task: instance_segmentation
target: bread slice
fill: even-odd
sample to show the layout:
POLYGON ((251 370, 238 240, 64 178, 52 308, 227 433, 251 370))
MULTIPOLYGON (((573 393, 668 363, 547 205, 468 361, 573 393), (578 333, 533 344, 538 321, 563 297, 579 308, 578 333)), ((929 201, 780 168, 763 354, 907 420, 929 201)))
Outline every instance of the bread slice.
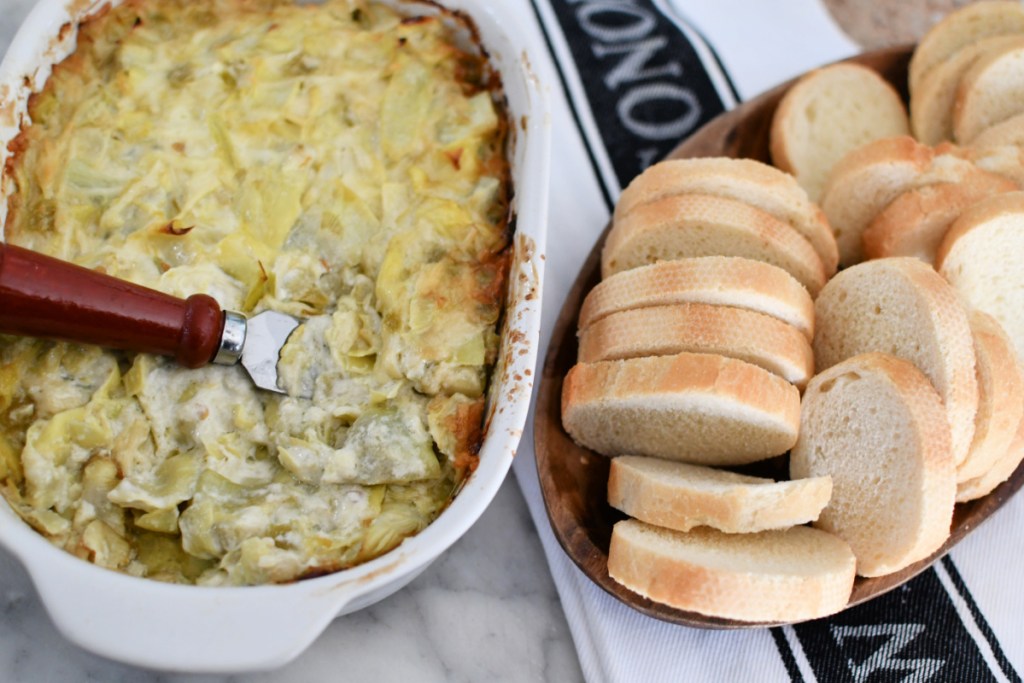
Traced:
POLYGON ((607 569, 611 578, 643 597, 680 609, 710 616, 753 622, 793 622, 822 617, 840 611, 849 601, 854 579, 855 559, 847 544, 831 534, 801 526, 752 534, 726 534, 713 529, 699 528, 685 533, 657 527, 635 520, 624 520, 613 526, 607 569))
POLYGON ((810 340, 813 336, 813 302, 805 288, 783 269, 763 262, 737 257, 709 256, 661 262, 618 273, 599 283, 585 298, 579 314, 579 325, 581 329, 615 312, 646 307, 690 303, 714 304, 746 309, 772 316, 797 328, 810 340))
POLYGON ((747 476, 723 470, 647 457, 625 455, 612 459, 608 482, 608 503, 630 516, 650 524, 686 532, 697 526, 707 526, 729 533, 751 533, 771 529, 782 529, 811 522, 817 518, 831 496, 831 479, 826 477, 776 482, 770 479, 747 476))
POLYGON ((679 355, 577 364, 565 378, 562 396, 562 418, 565 429, 579 444, 605 455, 646 455, 699 464, 734 465, 749 463, 784 453, 795 443, 799 418, 799 392, 793 385, 767 371, 745 362, 714 355, 683 353, 679 355))
POLYGON ((870 259, 898 256, 912 256, 932 264, 942 239, 953 222, 970 206, 990 196, 1016 189, 1016 185, 1007 178, 978 169, 973 169, 959 182, 938 183, 908 190, 897 197, 871 221, 862 236, 865 254, 870 259))
POLYGON ((964 47, 933 68, 912 93, 910 102, 911 122, 915 137, 924 144, 933 145, 954 139, 953 116, 958 88, 965 73, 981 58, 994 51, 1024 44, 1024 36, 1018 35, 993 36, 964 47))
POLYGON ((988 53, 979 59, 964 73, 957 90, 953 114, 953 130, 956 141, 962 144, 970 143, 982 131, 1015 115, 1024 112, 1024 42, 988 53))
POLYGON ((1024 271, 1021 264, 1021 255, 1024 251, 1024 192, 1018 191, 995 196, 971 207, 951 226, 938 250, 936 264, 939 270, 971 308, 979 309, 995 318, 1004 328, 1014 345, 1019 361, 1024 358, 1024 271))
POLYGON ((802 388, 813 373, 813 354, 810 343, 797 329, 770 316, 737 308, 705 304, 686 303, 668 306, 650 307, 614 313, 579 331, 579 362, 584 363, 651 356, 673 355, 684 352, 717 354, 745 361, 765 369, 802 388))
POLYGON ((989 147, 1011 146, 1019 148, 1024 146, 1024 112, 1013 116, 980 132, 971 142, 972 147, 984 148, 989 147))
POLYGON ((978 400, 973 341, 966 312, 950 285, 928 265, 914 258, 887 258, 863 263, 841 272, 825 287, 816 303, 815 361, 819 372, 854 356, 869 352, 890 353, 913 363, 930 379, 944 402, 951 431, 955 462, 960 463, 966 458, 973 436, 978 400))
POLYGON ((833 236, 823 213, 808 197, 806 192, 791 175, 769 165, 750 159, 716 157, 669 160, 654 164, 633 180, 622 194, 616 206, 615 219, 619 219, 637 206, 668 197, 684 194, 703 194, 739 201, 761 210, 790 225, 812 245, 821 260, 829 277, 836 272, 838 254, 833 236))
POLYGON ((1007 451, 1024 416, 1024 379, 1011 342, 1002 328, 991 316, 976 310, 971 312, 970 322, 974 338, 976 357, 976 372, 979 389, 979 405, 975 421, 975 433, 968 456, 957 468, 957 481, 960 483, 983 476, 1007 451))
POLYGON ((812 378, 803 399, 800 436, 790 455, 790 469, 793 479, 831 475, 834 494, 814 525, 846 540, 857 557, 857 574, 870 577, 890 574, 930 555, 940 547, 950 532, 956 487, 955 465, 951 451, 950 433, 941 399, 927 378, 913 364, 893 356, 875 353, 854 356, 812 378))
POLYGON ((910 134, 907 112, 899 95, 893 87, 875 71, 856 64, 840 63, 815 70, 802 77, 783 97, 774 116, 770 133, 770 149, 773 162, 782 170, 793 174, 812 200, 818 201, 833 166, 850 151, 876 139, 910 134))
POLYGON ((909 65, 909 85, 911 94, 918 90, 921 80, 935 67, 963 48, 989 37, 1024 33, 1024 9, 1019 2, 1008 0, 997 2, 976 2, 951 13, 926 33, 915 50, 909 65))
POLYGON ((902 192, 911 187, 931 164, 933 155, 930 149, 905 136, 878 140, 850 152, 835 166, 823 192, 821 203, 837 241, 841 265, 852 265, 863 260, 862 233, 873 218, 902 192))
POLYGON ((703 256, 737 256, 766 262, 784 269, 806 287, 813 297, 826 282, 825 268, 810 243, 786 223, 765 212, 739 201, 707 195, 680 195, 665 198, 637 206, 614 222, 602 253, 602 277, 607 278, 618 272, 660 261, 703 256))
POLYGON ((1024 148, 1013 145, 959 147, 948 143, 943 143, 935 148, 935 153, 950 154, 970 161, 980 168, 988 172, 999 175, 1011 181, 1019 188, 1024 188, 1024 148))
POLYGON ((959 483, 957 489, 957 502, 965 502, 977 499, 989 494, 1001 484, 1009 479, 1024 460, 1024 419, 1018 426, 1016 434, 1008 449, 992 466, 985 474, 979 477, 959 483))

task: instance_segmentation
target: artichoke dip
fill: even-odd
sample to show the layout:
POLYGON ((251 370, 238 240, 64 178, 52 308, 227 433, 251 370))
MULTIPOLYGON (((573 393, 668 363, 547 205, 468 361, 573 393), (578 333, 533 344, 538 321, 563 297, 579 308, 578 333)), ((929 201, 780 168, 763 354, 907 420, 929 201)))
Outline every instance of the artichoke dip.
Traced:
POLYGON ((504 114, 496 101, 497 79, 484 60, 457 47, 452 17, 404 16, 367 0, 335 0, 317 6, 267 0, 131 0, 82 24, 75 53, 56 68, 44 90, 30 101, 31 122, 13 143, 7 171, 16 184, 5 229, 7 241, 179 296, 208 292, 225 308, 254 313, 272 308, 305 319, 283 350, 278 371, 292 398, 257 391, 240 368, 180 369, 167 359, 0 336, 0 471, 5 497, 18 514, 53 543, 97 565, 163 581, 212 585, 251 585, 319 575, 373 559, 436 519, 475 466, 489 369, 496 360, 508 262, 510 188, 504 114))

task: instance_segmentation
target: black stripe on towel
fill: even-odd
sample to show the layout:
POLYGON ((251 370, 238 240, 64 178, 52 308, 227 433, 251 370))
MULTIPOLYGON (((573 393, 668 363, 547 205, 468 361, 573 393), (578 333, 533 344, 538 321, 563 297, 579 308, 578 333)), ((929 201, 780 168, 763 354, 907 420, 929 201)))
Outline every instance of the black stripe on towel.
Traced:
POLYGON ((951 579, 959 595, 965 601, 980 632, 988 644, 1003 674, 1013 683, 1021 683, 1022 679, 1003 651, 999 642, 969 590, 968 586, 956 568, 951 557, 947 555, 940 561, 951 579))
POLYGON ((782 628, 771 628, 770 632, 790 679, 794 683, 805 683, 804 679, 799 669, 793 652, 786 638, 782 628))
POLYGON ((830 618, 798 625, 794 629, 815 676, 821 681, 859 683, 966 681, 981 683, 995 680, 978 647, 959 617, 953 603, 934 570, 930 569, 910 582, 886 594, 830 618))
POLYGON ((662 158, 684 139, 725 108, 700 57, 680 30, 648 0, 548 0, 577 67, 590 109, 617 178, 623 187, 650 164, 662 158))

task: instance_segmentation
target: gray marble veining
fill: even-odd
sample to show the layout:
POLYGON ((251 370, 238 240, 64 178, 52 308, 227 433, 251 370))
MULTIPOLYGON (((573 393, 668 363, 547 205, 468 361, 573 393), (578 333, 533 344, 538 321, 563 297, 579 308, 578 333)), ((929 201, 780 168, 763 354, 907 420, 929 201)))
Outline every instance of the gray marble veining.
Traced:
MULTIPOLYGON (((0 549, 0 680, 10 683, 97 681, 135 683, 258 683, 350 680, 439 682, 504 681, 576 681, 582 678, 573 643, 534 528, 520 491, 510 475, 490 508, 466 536, 406 588, 375 606, 334 621, 312 647, 290 665, 272 672, 238 676, 192 676, 155 673, 117 664, 83 651, 67 642, 56 630, 39 601, 28 576, 14 558, 0 549)), ((34 0, 0 0, 0 55, 6 48, 34 0)))

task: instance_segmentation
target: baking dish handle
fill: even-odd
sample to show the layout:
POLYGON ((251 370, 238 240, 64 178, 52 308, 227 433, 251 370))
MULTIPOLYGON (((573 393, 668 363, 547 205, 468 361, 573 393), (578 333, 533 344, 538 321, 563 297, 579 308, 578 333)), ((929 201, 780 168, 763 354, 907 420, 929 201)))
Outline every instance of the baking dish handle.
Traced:
POLYGON ((273 669, 286 664, 307 649, 359 591, 351 582, 339 582, 333 587, 320 582, 302 591, 303 585, 221 589, 208 589, 164 584, 144 579, 133 579, 88 564, 70 556, 55 559, 52 554, 45 555, 50 562, 30 562, 26 565, 43 603, 60 632, 77 645, 108 658, 135 665, 171 671, 198 673, 235 673, 273 669))

